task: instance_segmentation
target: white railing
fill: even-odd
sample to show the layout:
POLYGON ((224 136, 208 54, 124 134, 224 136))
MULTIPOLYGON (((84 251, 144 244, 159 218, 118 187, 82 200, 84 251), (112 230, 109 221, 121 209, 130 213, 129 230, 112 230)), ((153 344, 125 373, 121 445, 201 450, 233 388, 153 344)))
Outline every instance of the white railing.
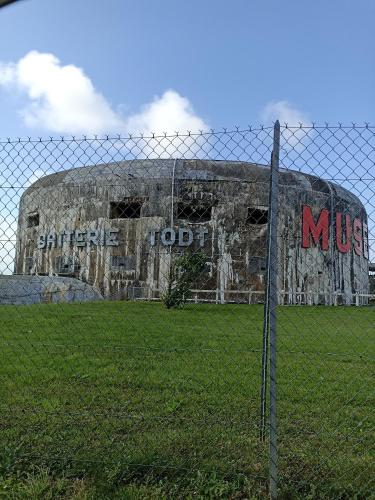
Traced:
MULTIPOLYGON (((375 294, 359 293, 359 292, 349 295, 342 292, 336 292, 332 294, 321 292, 293 292, 282 290, 278 292, 279 298, 279 304, 290 305, 316 305, 320 304, 337 306, 342 305, 354 305, 356 306, 367 305, 375 300, 375 294)), ((246 303, 250 304, 263 303, 265 291, 249 290, 232 290, 210 289, 192 289, 192 296, 187 302, 224 304, 229 303, 246 303), (244 296, 244 300, 231 300, 229 296, 237 296, 244 296), (211 298, 206 296, 211 295, 211 298)), ((164 289, 145 287, 132 287, 133 290, 144 291, 138 298, 134 294, 133 300, 141 300, 160 301, 164 289)))

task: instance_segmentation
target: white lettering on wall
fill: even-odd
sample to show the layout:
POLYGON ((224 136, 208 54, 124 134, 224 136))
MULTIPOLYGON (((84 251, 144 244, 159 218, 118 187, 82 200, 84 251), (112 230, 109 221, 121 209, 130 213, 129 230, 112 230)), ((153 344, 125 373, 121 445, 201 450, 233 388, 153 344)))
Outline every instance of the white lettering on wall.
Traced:
MULTIPOLYGON (((65 230, 59 233, 52 232, 39 234, 37 241, 37 248, 42 249, 61 248, 65 246, 63 245, 80 247, 119 246, 119 230, 111 228, 107 230, 92 229, 86 230, 65 230)), ((181 227, 176 229, 168 227, 163 229, 154 230, 149 233, 149 242, 151 246, 155 246, 158 242, 165 246, 171 246, 176 244, 181 247, 190 247, 194 241, 198 241, 200 247, 204 246, 208 232, 208 228, 201 228, 193 229, 181 227)))
POLYGON ((55 232, 41 234, 38 236, 37 245, 37 249, 46 249, 59 247, 63 247, 64 245, 81 247, 100 246, 118 246, 119 244, 118 237, 119 229, 100 230, 94 229, 96 230, 79 231, 81 230, 72 231, 68 230, 58 233, 53 233, 55 232))
POLYGON ((204 228, 200 228, 193 230, 189 228, 178 228, 178 230, 169 227, 161 230, 154 230, 150 232, 149 238, 149 242, 151 246, 155 246, 159 240, 163 246, 171 246, 175 244, 182 247, 185 246, 189 246, 193 243, 194 239, 198 240, 200 247, 204 246, 206 237, 208 234, 208 229, 204 228))

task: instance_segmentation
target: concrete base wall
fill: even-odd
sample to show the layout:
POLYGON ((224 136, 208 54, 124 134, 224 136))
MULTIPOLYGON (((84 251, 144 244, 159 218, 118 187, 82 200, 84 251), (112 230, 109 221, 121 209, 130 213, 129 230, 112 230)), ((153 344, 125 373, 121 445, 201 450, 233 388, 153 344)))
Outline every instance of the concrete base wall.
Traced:
POLYGON ((6 304, 21 305, 45 303, 83 302, 100 300, 103 298, 99 291, 94 287, 79 280, 74 278, 49 276, 26 276, 16 275, 8 276, 2 275, 0 278, 0 304, 6 304))

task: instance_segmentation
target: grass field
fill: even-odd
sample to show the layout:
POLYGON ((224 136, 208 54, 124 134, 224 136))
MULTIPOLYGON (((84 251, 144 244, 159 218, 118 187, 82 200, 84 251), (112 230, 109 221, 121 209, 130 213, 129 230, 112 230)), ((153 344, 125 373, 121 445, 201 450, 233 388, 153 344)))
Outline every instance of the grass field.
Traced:
MULTIPOLYGON (((260 378, 263 306, 229 305, 190 305, 178 310, 167 310, 159 303, 99 302, 85 304, 0 307, 0 368, 1 379, 0 418, 0 498, 255 498, 267 494, 268 444, 258 440, 260 378)), ((374 358, 375 308, 279 307, 278 374, 280 473, 280 498, 370 498, 374 493, 374 358)))

